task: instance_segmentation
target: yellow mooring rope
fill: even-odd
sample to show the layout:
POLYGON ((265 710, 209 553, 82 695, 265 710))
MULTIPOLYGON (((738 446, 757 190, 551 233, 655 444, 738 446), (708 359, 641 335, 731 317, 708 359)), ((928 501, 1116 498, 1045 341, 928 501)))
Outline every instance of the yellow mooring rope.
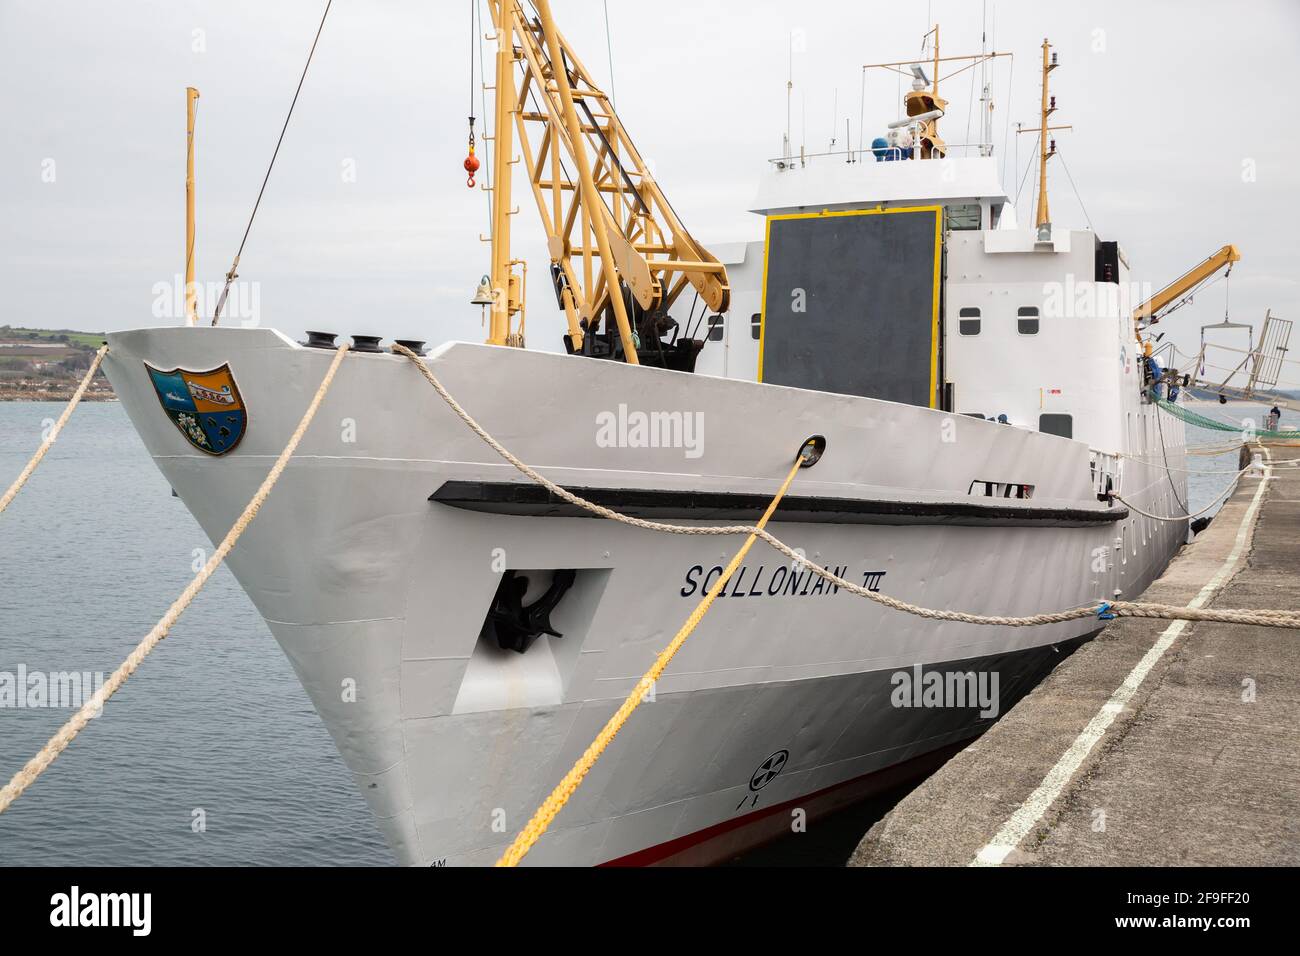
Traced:
POLYGON ((709 610, 717 595, 721 593, 758 537, 757 531, 764 528, 792 483, 798 471, 805 461, 806 444, 793 466, 752 533, 733 557, 714 586, 697 605, 670 643, 664 649, 587 749, 539 808, 496 863, 497 867, 515 867, 543 834, 580 785, 587 774, 662 674, 668 664, 709 610))
POLYGON ((108 346, 104 345, 98 350, 90 367, 61 415, 35 454, 0 500, 0 514, 4 511, 27 481, 57 438, 62 429, 79 403, 108 351, 108 346))
POLYGON ((149 653, 167 636, 170 629, 225 558, 256 515, 285 469, 321 404, 348 349, 345 343, 339 349, 316 393, 292 436, 260 487, 208 561, 154 627, 91 698, 49 741, 0 791, 0 813, 4 812, 40 775, 71 742, 103 705, 135 671, 149 653))

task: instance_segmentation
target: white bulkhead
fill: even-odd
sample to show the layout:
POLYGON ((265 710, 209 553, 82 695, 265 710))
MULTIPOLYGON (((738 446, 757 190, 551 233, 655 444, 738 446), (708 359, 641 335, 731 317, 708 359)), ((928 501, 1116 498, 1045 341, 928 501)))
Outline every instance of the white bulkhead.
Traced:
MULTIPOLYGON (((1125 416, 1137 412, 1140 369, 1130 316, 1137 301, 1126 260, 1117 249, 1109 256, 1110 272, 1101 278, 1100 239, 1092 231, 1057 228, 1048 241, 1039 241, 1033 228, 1018 228, 1014 210, 998 182, 998 161, 992 157, 950 158, 903 162, 874 162, 867 151, 865 161, 846 162, 844 154, 769 164, 751 208, 760 215, 940 205, 945 209, 941 379, 951 386, 953 411, 996 419, 1003 414, 1011 425, 1066 435, 1112 453, 1126 449, 1125 416)), ((727 316, 708 318, 709 340, 696 367, 700 373, 751 380, 757 379, 765 254, 763 241, 714 244, 732 279, 732 310, 727 316)))

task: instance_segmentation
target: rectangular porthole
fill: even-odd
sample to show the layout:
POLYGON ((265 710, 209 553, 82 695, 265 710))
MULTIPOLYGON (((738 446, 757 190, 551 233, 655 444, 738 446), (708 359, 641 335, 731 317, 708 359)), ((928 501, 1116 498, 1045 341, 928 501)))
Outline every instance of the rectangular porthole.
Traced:
POLYGON ((981 228, 982 214, 982 207, 977 203, 971 204, 955 204, 947 207, 947 217, 949 229, 957 231, 977 230, 981 228))
POLYGON ((1031 335, 1039 333, 1039 308, 1030 306, 1018 308, 1017 328, 1020 335, 1031 335))
POLYGON ((724 317, 721 315, 714 315, 709 317, 708 324, 708 341, 722 341, 724 337, 724 317))
POLYGON ((981 328, 980 309, 968 307, 959 310, 959 334, 964 336, 980 334, 981 328))
POLYGON ((1040 432, 1067 438, 1072 438, 1072 415, 1066 414, 1040 414, 1039 428, 1040 432))
POLYGON ((1034 496, 1035 485, 1010 482, 1003 482, 987 481, 978 479, 972 481, 968 490, 969 495, 986 497, 1016 499, 1029 499, 1034 496))

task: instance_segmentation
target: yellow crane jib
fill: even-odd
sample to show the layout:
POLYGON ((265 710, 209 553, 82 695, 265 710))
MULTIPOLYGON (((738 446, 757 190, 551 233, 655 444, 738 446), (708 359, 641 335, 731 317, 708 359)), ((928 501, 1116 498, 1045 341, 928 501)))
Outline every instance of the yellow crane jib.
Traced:
POLYGON ((1228 244, 1220 249, 1138 306, 1133 313, 1134 323, 1151 325, 1155 324, 1190 292, 1222 269, 1230 272, 1232 265, 1242 258, 1235 246, 1228 244))
MULTIPOLYGON (((594 355, 588 335, 616 327, 621 356, 634 365, 660 349, 659 333, 671 324, 666 313, 686 289, 693 289, 714 313, 729 308, 730 289, 725 265, 689 235, 614 110, 610 100, 556 27, 547 0, 535 2, 536 17, 528 18, 518 0, 488 0, 498 45, 493 181, 494 211, 492 288, 509 290, 510 182, 514 161, 523 163, 548 242, 557 299, 567 318, 569 349, 594 355)), ((511 334, 510 316, 517 310, 513 302, 494 308, 490 342, 506 344, 511 334)))

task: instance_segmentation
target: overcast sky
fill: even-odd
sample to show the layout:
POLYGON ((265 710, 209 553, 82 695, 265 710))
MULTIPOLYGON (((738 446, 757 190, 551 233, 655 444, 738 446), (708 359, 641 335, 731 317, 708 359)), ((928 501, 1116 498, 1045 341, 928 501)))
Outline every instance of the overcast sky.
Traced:
MULTIPOLYGON (((219 283, 234 254, 319 20, 325 0, 0 0, 0 324, 109 330, 155 324, 156 287, 184 269, 184 87, 201 89, 198 123, 198 278, 219 283)), ((1059 51, 1057 122, 1074 124, 1057 142, 1100 236, 1121 241, 1138 280, 1162 285, 1228 241, 1244 253, 1231 281, 1232 319, 1259 322, 1265 310, 1300 319, 1296 217, 1300 204, 1294 73, 1300 46, 1300 4, 1293 0, 1065 2, 1001 0, 987 9, 997 48, 1015 53, 1014 67, 996 70, 996 142, 1001 152, 1005 121, 1035 121, 1038 44, 1047 35, 1059 51)), ((486 197, 464 183, 471 40, 469 0, 335 0, 240 268, 243 280, 257 283, 261 322, 297 336, 306 328, 428 339, 481 338, 478 309, 467 303, 488 260, 486 197)), ((761 220, 745 211, 764 162, 780 152, 790 32, 802 38, 794 60, 794 139, 822 151, 850 119, 855 142, 864 112, 867 141, 898 115, 897 82, 882 72, 869 73, 862 103, 862 64, 915 56, 928 21, 941 22, 944 54, 978 52, 981 4, 968 0, 870 2, 739 0, 609 0, 614 90, 620 115, 688 227, 704 242, 761 237, 761 220)), ((515 250, 534 265, 529 343, 558 350, 562 323, 545 277, 546 254, 532 199, 520 185, 515 250)), ((603 0, 551 0, 560 27, 602 80, 610 74, 603 0)), ((1200 325, 1224 317, 1222 281, 1167 323, 1183 349, 1195 351, 1200 325)), ((941 90, 951 102, 943 133, 950 142, 965 141, 970 72, 941 90)), ((1053 170, 1053 220, 1082 228, 1085 215, 1058 163, 1053 170)), ((1023 169, 1034 139, 1011 134, 1007 154, 1023 169)), ((1031 214, 1031 184, 1021 195, 1021 222, 1031 214)))

